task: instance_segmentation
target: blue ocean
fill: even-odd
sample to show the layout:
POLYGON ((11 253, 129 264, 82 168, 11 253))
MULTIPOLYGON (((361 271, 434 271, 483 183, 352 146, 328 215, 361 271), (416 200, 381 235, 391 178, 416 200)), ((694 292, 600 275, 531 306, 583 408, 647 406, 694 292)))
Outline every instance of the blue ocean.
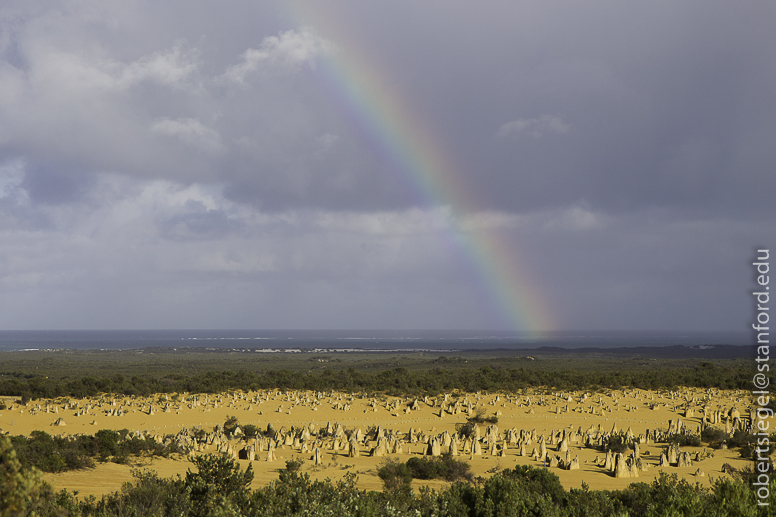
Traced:
POLYGON ((638 347, 728 345, 740 346, 752 344, 751 337, 747 332, 674 332, 595 331, 530 333, 509 331, 420 330, 405 331, 389 330, 59 330, 26 331, 0 331, 0 352, 7 351, 58 349, 88 350, 92 349, 113 350, 139 349, 153 347, 227 349, 252 349, 267 351, 311 351, 316 350, 339 351, 418 351, 520 349, 533 349, 543 347, 554 347, 570 349, 638 347))

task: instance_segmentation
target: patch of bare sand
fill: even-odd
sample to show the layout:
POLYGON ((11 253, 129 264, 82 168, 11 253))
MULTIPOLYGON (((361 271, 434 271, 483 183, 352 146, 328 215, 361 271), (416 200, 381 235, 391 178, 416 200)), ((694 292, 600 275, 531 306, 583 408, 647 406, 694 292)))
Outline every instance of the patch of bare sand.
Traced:
MULTIPOLYGON (((38 401, 0 411, 0 430, 27 435, 35 429, 54 434, 93 433, 100 429, 127 429, 157 436, 173 435, 185 428, 199 427, 209 432, 232 415, 243 425, 252 424, 266 430, 268 423, 279 431, 299 430, 308 425, 315 431, 339 423, 345 431, 382 427, 387 437, 393 433, 403 444, 403 453, 371 458, 368 452, 378 444, 376 440, 360 442, 359 457, 350 457, 346 452, 332 450, 331 438, 316 440, 315 432, 308 442, 308 452, 302 452, 300 446, 277 444, 275 461, 266 461, 267 450, 256 451, 256 459, 251 462, 255 473, 254 488, 274 480, 289 458, 306 460, 302 469, 316 479, 340 479, 348 472, 354 472, 362 489, 382 489, 377 470, 387 457, 401 461, 426 452, 427 443, 409 443, 408 434, 412 430, 422 441, 446 432, 453 436, 472 411, 482 408, 487 415, 498 415, 498 449, 502 448, 509 429, 529 431, 538 438, 526 446, 526 456, 520 456, 516 444, 507 444, 503 457, 490 455, 487 445, 482 446, 482 455, 465 452, 459 457, 469 462, 474 476, 485 476, 517 464, 543 466, 529 456, 543 435, 550 455, 560 454, 550 439, 565 430, 573 437, 579 430, 600 429, 605 432, 630 429, 636 437, 658 430, 667 431, 670 423, 679 421, 696 433, 703 417, 724 429, 724 420, 735 408, 740 414, 743 425, 747 424, 752 400, 745 391, 685 389, 674 392, 631 390, 596 393, 579 391, 548 393, 537 390, 524 390, 519 393, 459 394, 421 399, 389 397, 363 397, 356 394, 270 391, 209 395, 152 396, 148 398, 108 397, 74 400, 38 401), (322 448, 322 465, 314 466, 312 459, 315 444, 322 448)), ((648 468, 636 478, 615 478, 601 466, 605 453, 573 440, 569 442, 570 457, 579 459, 579 470, 551 469, 567 488, 580 487, 584 481, 593 489, 619 489, 638 481, 651 482, 662 469, 708 486, 713 478, 726 475, 721 472, 724 462, 741 469, 749 464, 734 451, 714 450, 712 456, 687 467, 656 467, 666 444, 644 443, 639 448, 648 468), (699 477, 694 476, 699 467, 707 475, 699 477)), ((132 480, 131 467, 107 463, 88 470, 46 476, 55 486, 98 496, 119 489, 124 482, 132 480)), ((194 466, 185 459, 149 459, 140 467, 151 468, 164 478, 184 473, 194 466)), ((248 444, 243 439, 226 442, 236 451, 248 444)), ((704 448, 684 447, 694 457, 696 452, 712 452, 704 448)), ((210 445, 198 453, 217 453, 218 446, 210 445)), ((479 426, 484 437, 488 425, 479 426)), ((445 486, 440 482, 433 482, 431 487, 445 486)), ((239 460, 245 468, 249 460, 239 460)))

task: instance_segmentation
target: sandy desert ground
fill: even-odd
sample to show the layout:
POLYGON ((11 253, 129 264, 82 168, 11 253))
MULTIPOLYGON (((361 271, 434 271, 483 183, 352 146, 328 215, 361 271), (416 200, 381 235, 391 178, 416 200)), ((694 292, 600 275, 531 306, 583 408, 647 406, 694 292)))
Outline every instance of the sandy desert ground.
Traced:
MULTIPOLYGON (((713 450, 706 447, 682 447, 692 461, 691 466, 658 466, 667 444, 654 442, 655 432, 669 432, 669 425, 682 425, 698 433, 703 418, 724 430, 727 416, 739 414, 743 426, 749 421, 751 398, 746 392, 692 389, 658 392, 637 389, 602 393, 585 391, 545 393, 541 390, 525 390, 519 393, 457 393, 417 399, 330 392, 322 393, 291 391, 234 392, 214 395, 194 394, 157 395, 149 398, 113 396, 89 399, 36 400, 24 406, 8 400, 9 408, 0 412, 0 429, 13 435, 27 435, 34 430, 43 430, 53 435, 92 434, 100 429, 130 429, 160 438, 200 428, 210 433, 209 444, 199 444, 193 454, 222 453, 236 455, 249 445, 254 448, 255 460, 239 459, 243 467, 253 464, 255 488, 276 479, 287 459, 304 459, 302 470, 315 478, 341 479, 347 472, 357 473, 361 489, 382 489, 376 470, 387 457, 405 461, 413 455, 426 454, 436 437, 441 453, 455 446, 461 459, 468 461, 475 476, 485 476, 520 463, 539 467, 545 463, 530 455, 540 451, 543 438, 548 457, 577 462, 579 469, 567 470, 554 465, 549 467, 567 488, 580 487, 584 481, 593 489, 620 489, 635 481, 652 481, 661 470, 706 485, 723 474, 722 467, 725 462, 738 469, 750 465, 736 450, 713 450), (583 443, 611 431, 628 431, 640 438, 641 469, 632 469, 639 477, 616 477, 603 466, 606 454, 583 443), (230 416, 237 417, 240 425, 252 424, 265 431, 270 424, 277 433, 275 439, 226 439, 212 431, 230 416), (457 429, 476 408, 484 408, 485 416, 498 416, 497 429, 479 424, 480 441, 453 440, 457 429), (364 435, 354 445, 345 434, 364 435), (274 461, 268 461, 269 449, 274 447, 274 461), (319 449, 319 465, 315 465, 315 448, 319 449)), ((124 482, 132 480, 132 468, 151 468, 164 477, 183 474, 194 465, 184 457, 176 459, 141 459, 131 465, 100 463, 93 469, 44 475, 58 489, 65 488, 99 496, 119 489, 124 482)), ((443 481, 422 482, 436 488, 444 485, 443 481)))

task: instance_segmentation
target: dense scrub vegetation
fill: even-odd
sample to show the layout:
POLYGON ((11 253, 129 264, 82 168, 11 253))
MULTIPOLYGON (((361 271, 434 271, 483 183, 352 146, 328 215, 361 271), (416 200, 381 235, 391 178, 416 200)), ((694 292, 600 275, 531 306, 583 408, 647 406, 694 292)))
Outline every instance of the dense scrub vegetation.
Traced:
POLYGON ((669 435, 664 439, 665 443, 676 444, 682 447, 688 446, 692 447, 696 447, 701 445, 701 436, 696 434, 688 433, 677 433, 669 435))
POLYGON ((500 472, 488 479, 472 483, 455 483, 440 491, 422 488, 415 492, 405 483, 387 484, 384 492, 369 492, 357 489, 355 476, 350 474, 338 482, 311 480, 308 474, 292 469, 282 470, 277 480, 257 490, 249 490, 253 476, 252 469, 242 471, 234 460, 212 455, 195 457, 196 471, 189 470, 184 478, 163 479, 148 471, 134 471, 135 481, 124 485, 121 490, 101 498, 78 499, 75 494, 64 491, 55 494, 36 469, 23 467, 7 437, 0 437, 0 515, 83 516, 157 515, 162 516, 300 516, 305 515, 326 516, 501 516, 517 515, 554 516, 659 516, 672 515, 695 516, 767 516, 776 503, 776 478, 770 481, 769 507, 759 507, 749 479, 718 479, 707 489, 672 476, 662 475, 652 483, 636 483, 621 491, 591 491, 586 488, 565 490, 556 475, 544 469, 522 466, 500 472))
POLYGON ((448 481, 474 481, 471 473, 469 464, 464 461, 457 459, 448 452, 438 457, 413 457, 402 463, 389 458, 378 471, 378 475, 388 489, 399 488, 403 486, 408 489, 412 479, 419 479, 423 480, 440 479, 448 481))
POLYGON ((430 368, 410 369, 402 367, 378 371, 350 368, 336 369, 288 369, 257 371, 212 371, 190 375, 177 374, 125 376, 118 374, 106 377, 82 376, 75 378, 50 378, 37 373, 0 372, 0 395, 22 396, 26 399, 93 396, 104 393, 147 396, 156 393, 190 392, 195 393, 213 393, 236 389, 295 389, 385 392, 390 395, 435 394, 453 390, 468 391, 512 391, 529 387, 546 387, 556 389, 618 389, 627 387, 644 389, 673 388, 680 386, 725 389, 750 389, 752 373, 742 365, 722 366, 704 362, 692 366, 676 368, 651 367, 628 370, 569 369, 507 368, 497 366, 466 367, 443 357, 430 368))
POLYGON ((29 437, 21 436, 8 437, 23 468, 28 468, 34 466, 43 471, 54 473, 94 466, 95 460, 126 464, 131 456, 139 456, 143 455, 168 457, 171 453, 185 453, 173 440, 166 444, 160 443, 149 437, 135 435, 124 429, 120 431, 108 430, 101 430, 92 435, 82 435, 67 437, 52 436, 43 431, 33 431, 29 437))

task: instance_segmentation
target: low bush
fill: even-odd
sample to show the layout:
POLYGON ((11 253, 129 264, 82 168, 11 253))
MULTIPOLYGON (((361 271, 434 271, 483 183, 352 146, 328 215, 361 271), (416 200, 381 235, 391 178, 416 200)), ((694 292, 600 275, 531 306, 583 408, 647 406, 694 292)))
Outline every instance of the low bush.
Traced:
POLYGON ((25 467, 34 466, 43 471, 54 473, 71 470, 93 467, 96 460, 127 464, 130 456, 146 455, 168 457, 172 454, 188 452, 172 440, 167 445, 157 442, 149 437, 139 437, 132 435, 125 429, 120 431, 108 430, 100 430, 92 436, 84 435, 67 438, 52 436, 43 431, 33 431, 29 437, 21 436, 9 437, 21 462, 25 467))
POLYGON ((435 457, 414 457, 409 459, 406 464, 409 468, 413 478, 426 480, 435 479, 443 479, 447 481, 455 481, 462 480, 471 481, 472 477, 469 464, 463 461, 457 459, 447 452, 441 456, 435 457))
POLYGON ((632 442, 624 435, 612 435, 602 440, 601 450, 606 451, 610 450, 614 453, 620 453, 627 454, 632 447, 632 442))
POLYGON ((245 506, 250 497, 249 487, 253 479, 254 475, 251 464, 245 471, 241 470, 238 462, 230 458, 210 454, 193 457, 192 461, 197 467, 197 472, 187 471, 184 482, 184 486, 189 493, 191 502, 195 510, 189 515, 204 516, 214 515, 215 510, 222 510, 226 507, 233 506, 245 506))
POLYGON ((304 460, 297 459, 293 458, 285 461, 286 470, 290 472, 295 472, 299 471, 304 464, 304 460))
POLYGON ((236 416, 227 416, 227 420, 223 423, 223 430, 226 435, 231 436, 235 431, 239 425, 238 420, 236 416))
POLYGON ((671 444, 677 444, 680 446, 692 446, 696 447, 701 445, 701 437, 696 434, 692 434, 677 433, 669 435, 664 442, 671 444))
POLYGON ((472 438, 475 436, 476 428, 477 424, 473 422, 467 422, 465 423, 460 423, 455 425, 456 432, 460 434, 464 438, 472 438))
POLYGON ((701 433, 701 441, 707 443, 710 447, 715 448, 720 448, 723 442, 727 441, 728 435, 723 430, 715 427, 707 426, 701 433))
POLYGON ((246 424, 242 429, 243 433, 246 438, 255 438, 261 433, 260 429, 256 426, 251 424, 246 424))
POLYGON ((776 447, 776 434, 772 434, 768 437, 753 435, 742 430, 737 430, 732 437, 728 438, 727 442, 728 448, 739 448, 741 456, 748 459, 756 460, 758 457, 763 458, 772 456, 776 447))
POLYGON ((383 481, 384 489, 387 491, 397 492, 406 491, 410 489, 412 478, 413 478, 411 468, 405 463, 399 462, 393 459, 386 460, 378 471, 378 477, 383 481))

